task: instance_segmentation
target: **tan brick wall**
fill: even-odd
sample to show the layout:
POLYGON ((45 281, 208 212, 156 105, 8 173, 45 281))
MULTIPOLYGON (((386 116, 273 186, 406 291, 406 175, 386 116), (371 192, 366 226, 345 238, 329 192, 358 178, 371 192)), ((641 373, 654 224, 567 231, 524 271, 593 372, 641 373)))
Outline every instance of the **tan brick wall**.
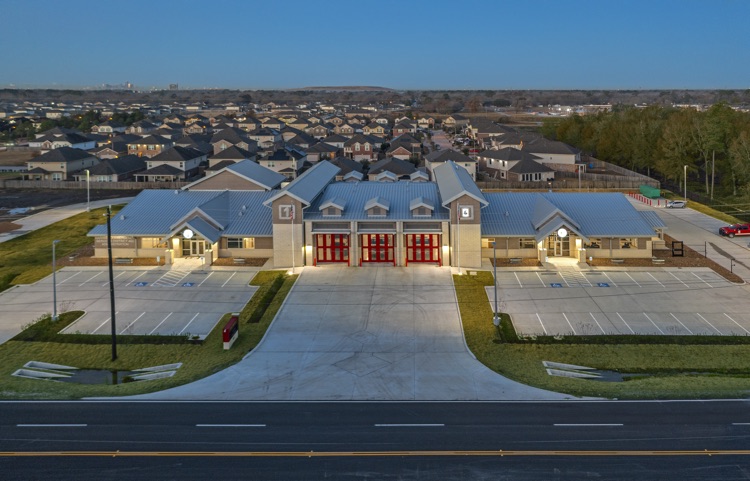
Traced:
POLYGON ((273 248, 274 267, 281 268, 292 267, 293 258, 294 256, 294 265, 298 267, 304 265, 305 259, 303 248, 305 241, 303 237, 303 231, 302 224, 296 224, 292 225, 288 223, 282 224, 273 224, 273 235, 274 239, 273 248), (291 252, 294 247, 294 254, 291 252), (292 244, 292 239, 294 242, 294 246, 292 244))
POLYGON ((452 224, 452 247, 453 257, 451 265, 455 267, 468 268, 477 268, 481 267, 482 250, 481 247, 481 226, 478 224, 469 224, 462 222, 460 227, 456 224, 452 224))

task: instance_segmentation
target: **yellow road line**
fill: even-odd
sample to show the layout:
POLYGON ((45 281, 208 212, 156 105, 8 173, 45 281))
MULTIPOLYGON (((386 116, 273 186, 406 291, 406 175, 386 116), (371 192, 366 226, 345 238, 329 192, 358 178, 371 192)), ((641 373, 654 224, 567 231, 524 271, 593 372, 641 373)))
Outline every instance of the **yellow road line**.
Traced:
POLYGON ((632 457, 637 456, 746 456, 750 455, 750 450, 610 450, 604 451, 570 450, 502 450, 488 451, 480 450, 478 451, 294 451, 287 452, 259 451, 188 451, 184 452, 176 451, 165 452, 153 451, 37 451, 0 452, 0 457, 311 457, 397 457, 420 456, 483 456, 492 457, 515 456, 575 456, 579 457, 596 456, 632 457))

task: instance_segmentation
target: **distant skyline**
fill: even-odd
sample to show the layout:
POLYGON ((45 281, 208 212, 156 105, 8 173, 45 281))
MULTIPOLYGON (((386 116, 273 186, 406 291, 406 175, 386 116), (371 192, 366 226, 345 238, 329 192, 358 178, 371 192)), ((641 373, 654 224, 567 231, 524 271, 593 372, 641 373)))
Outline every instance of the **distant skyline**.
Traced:
POLYGON ((743 0, 664 0, 615 2, 598 0, 450 1, 408 1, 382 0, 374 2, 288 0, 256 1, 176 1, 0 0, 0 29, 3 38, 0 53, 0 86, 69 88, 131 82, 140 90, 177 83, 182 88, 284 89, 311 86, 368 85, 401 89, 750 89, 750 2, 743 0))

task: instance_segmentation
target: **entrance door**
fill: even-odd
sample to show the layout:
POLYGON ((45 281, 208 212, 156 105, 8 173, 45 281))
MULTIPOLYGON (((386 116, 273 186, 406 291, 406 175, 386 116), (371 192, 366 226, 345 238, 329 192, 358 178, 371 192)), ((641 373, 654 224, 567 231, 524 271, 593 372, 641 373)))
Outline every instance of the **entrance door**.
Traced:
POLYGON ((407 263, 414 262, 436 263, 440 264, 441 260, 440 255, 440 234, 405 234, 406 241, 407 263))
POLYGON ((183 239, 182 243, 183 257, 192 257, 203 256, 205 252, 205 240, 189 239, 183 239))
POLYGON ((546 245, 548 251, 548 255, 552 256, 561 257, 566 257, 570 256, 570 235, 563 237, 559 237, 556 233, 549 236, 548 237, 546 245))
POLYGON ((563 242, 561 239, 557 238, 556 239, 554 243, 555 244, 554 249, 554 255, 557 256, 563 256, 563 242))
POLYGON ((394 249, 393 234, 360 234, 361 242, 361 262, 365 263, 376 262, 387 262, 394 263, 394 249))
POLYGON ((316 234, 316 262, 320 263, 333 262, 349 262, 349 234, 316 234))

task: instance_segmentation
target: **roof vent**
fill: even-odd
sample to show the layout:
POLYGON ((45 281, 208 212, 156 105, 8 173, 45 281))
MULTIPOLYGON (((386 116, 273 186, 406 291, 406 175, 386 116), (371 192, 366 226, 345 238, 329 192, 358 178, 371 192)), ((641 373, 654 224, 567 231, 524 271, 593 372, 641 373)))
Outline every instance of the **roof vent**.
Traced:
POLYGON ((123 221, 127 218, 123 215, 120 215, 120 220, 123 221))
POLYGON ((504 213, 505 217, 509 217, 509 211, 506 210, 504 213))
POLYGON ((179 194, 179 190, 175 190, 174 193, 175 194, 179 194))
POLYGON ((242 205, 241 210, 242 211, 244 212, 245 211, 247 207, 246 205, 242 205))

